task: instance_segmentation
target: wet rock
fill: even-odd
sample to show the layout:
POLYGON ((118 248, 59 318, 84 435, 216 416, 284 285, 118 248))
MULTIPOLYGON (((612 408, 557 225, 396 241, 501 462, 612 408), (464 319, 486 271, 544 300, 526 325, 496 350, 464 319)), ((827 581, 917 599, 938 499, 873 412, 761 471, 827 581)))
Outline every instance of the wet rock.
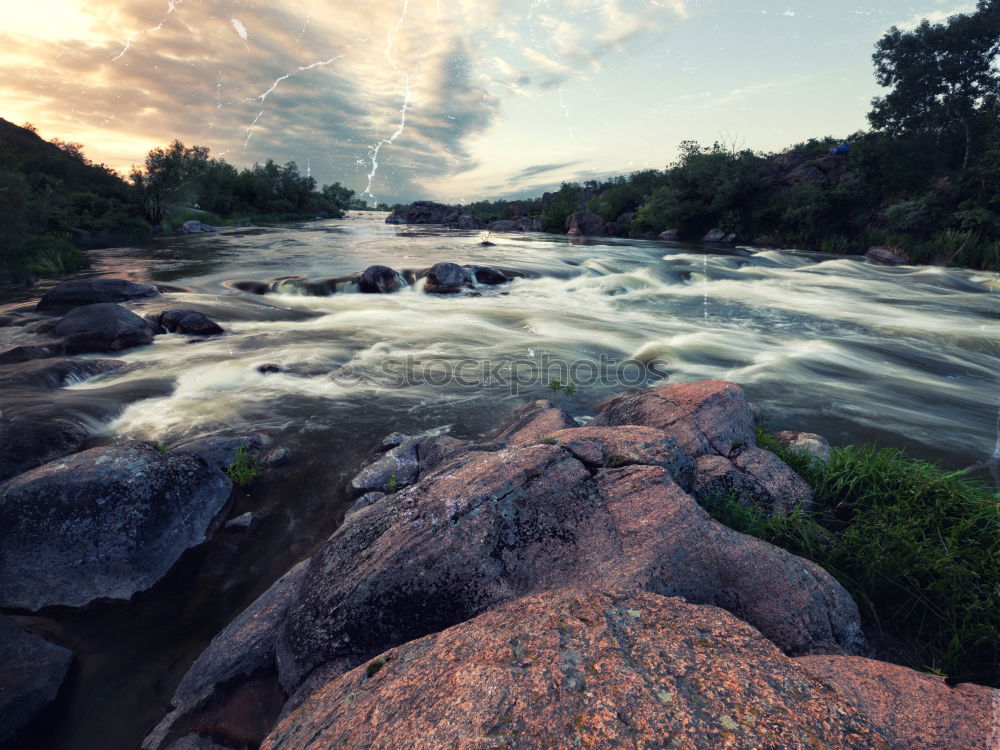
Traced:
POLYGON ((38 310, 61 312, 77 307, 99 303, 118 303, 160 296, 160 292, 153 286, 120 279, 84 279, 62 282, 46 292, 37 305, 38 310))
POLYGON ((515 219, 505 219, 496 221, 490 224, 490 230, 497 233, 512 232, 523 232, 534 231, 534 223, 532 219, 528 217, 522 217, 515 219))
POLYGON ((662 240, 667 240, 674 241, 679 239, 679 234, 678 230, 674 229, 667 229, 660 233, 657 237, 657 239, 662 240))
POLYGON ((0 365, 17 364, 34 360, 52 357, 58 355, 58 347, 52 346, 41 346, 24 345, 17 346, 0 353, 0 365))
POLYGON ((832 448, 829 442, 823 436, 813 433, 793 431, 781 431, 773 434, 775 438, 784 446, 792 451, 805 453, 817 459, 826 465, 832 457, 832 448))
POLYGON ((388 293, 396 291, 406 285, 398 271, 383 265, 373 265, 363 271, 358 281, 360 293, 388 293))
POLYGON ((270 284, 266 282, 251 280, 240 280, 229 283, 232 287, 243 291, 258 295, 264 295, 268 293, 270 289, 270 284))
POLYGON ((467 291, 466 293, 465 291, 465 296, 470 297, 480 297, 484 296, 482 292, 474 291, 467 291))
POLYGON ((784 655, 757 631, 722 610, 646 593, 577 589, 547 592, 521 599, 444 631, 395 647, 349 672, 320 685, 278 723, 262 745, 262 750, 303 750, 307 748, 482 747, 663 747, 667 746, 701 749, 768 747, 823 747, 862 750, 891 747, 882 735, 842 699, 784 655))
POLYGON ((997 711, 1000 706, 1000 691, 969 683, 950 688, 942 677, 918 672, 899 666, 860 657, 838 656, 807 656, 793 660, 804 670, 832 689, 855 713, 866 718, 896 748, 933 748, 941 750, 961 750, 992 747, 991 743, 997 740, 997 711))
POLYGON ((203 542, 211 526, 226 504, 233 487, 226 477, 195 456, 174 451, 165 456, 146 443, 128 442, 119 445, 95 448, 39 466, 0 485, 0 606, 37 610, 48 605, 82 606, 99 598, 127 599, 161 579, 185 550, 203 542))
POLYGON ((727 236, 727 232, 718 228, 716 228, 709 231, 702 239, 703 242, 710 242, 714 243, 723 242, 727 236))
POLYGON ((565 225, 567 234, 573 236, 606 236, 608 233, 606 224, 603 218, 598 215, 588 211, 582 211, 571 214, 567 217, 565 225))
POLYGON ((102 374, 122 371, 129 366, 126 362, 108 359, 51 358, 53 359, 34 360, 14 365, 0 366, 0 384, 7 385, 25 386, 42 389, 55 389, 102 374))
POLYGON ((240 436, 213 436, 198 438, 179 444, 173 449, 172 453, 196 456, 210 467, 224 474, 227 467, 235 461, 238 452, 241 447, 255 457, 266 447, 267 440, 264 436, 257 434, 240 436))
POLYGON ((225 332, 223 328, 198 311, 187 309, 171 309, 160 313, 156 317, 156 323, 164 328, 167 332, 201 336, 217 335, 225 332))
POLYGON ((757 628, 787 653, 865 653, 857 608, 843 587, 818 566, 760 540, 734 532, 711 519, 671 478, 668 470, 657 464, 593 470, 558 445, 543 444, 495 451, 461 451, 408 488, 349 517, 312 560, 299 599, 290 610, 277 650, 283 686, 293 690, 316 666, 349 669, 389 647, 448 627, 507 601, 540 590, 579 585, 647 590, 723 607, 757 628))
POLYGON ((0 482, 54 460, 78 451, 90 435, 89 430, 76 421, 63 418, 46 419, 32 418, 17 418, 0 420, 0 482))
POLYGON ((257 366, 256 370, 263 374, 272 374, 284 372, 284 368, 275 363, 265 363, 257 366))
POLYGON ((0 673, 0 743, 10 739, 56 697, 70 667, 73 657, 72 652, 25 631, 8 617, 0 615, 0 664, 4 665, 0 673))
POLYGON ((292 452, 287 448, 280 447, 267 452, 261 455, 259 459, 262 464, 273 467, 283 466, 289 463, 292 458, 292 452))
POLYGON ((468 265, 464 267, 469 270, 474 276, 477 283, 488 285, 498 285, 511 281, 504 273, 496 269, 490 267, 473 265, 468 265))
MULTIPOLYGON (((217 743, 209 737, 198 734, 188 734, 170 745, 166 750, 233 750, 232 746, 227 744, 225 745, 217 743)), ((243 750, 242 747, 237 750, 243 750)))
POLYGON ((883 263, 894 265, 902 265, 912 263, 906 252, 902 248, 875 246, 870 248, 865 252, 864 257, 883 263))
POLYGON ((383 439, 380 445, 381 450, 385 451, 398 446, 403 442, 411 437, 400 432, 392 432, 383 439))
POLYGON ((53 332, 64 339, 64 351, 71 354, 94 352, 112 352, 152 343, 155 330, 148 322, 134 313, 115 303, 97 303, 74 308, 55 325, 53 332))
POLYGON ((275 660, 275 644, 278 630, 301 584, 308 560, 292 568, 218 634, 185 674, 171 700, 171 711, 144 740, 142 750, 158 750, 165 747, 169 738, 200 733, 229 747, 233 744, 257 746, 276 719, 284 701, 277 687, 275 660))
POLYGON ((247 512, 229 520, 224 524, 223 528, 227 530, 251 530, 255 528, 259 525, 261 518, 259 515, 251 512, 247 512))
POLYGON ((707 454, 729 456, 738 448, 755 445, 754 421, 751 409, 741 388, 735 384, 724 381, 698 381, 661 386, 620 396, 606 403, 590 425, 644 425, 668 431, 683 451, 694 457, 707 454))
POLYGON ((436 264, 427 272, 425 289, 426 293, 441 294, 449 294, 458 292, 473 285, 471 272, 465 268, 454 263, 444 262, 436 264))
POLYGON ((384 492, 393 492, 411 483, 417 478, 419 471, 417 448, 423 438, 410 438, 388 451, 375 461, 362 469, 348 484, 348 494, 352 497, 357 497, 373 491, 384 492))
POLYGON ((513 447, 534 444, 550 439, 552 434, 560 430, 578 426, 570 415, 547 400, 537 400, 526 405, 517 410, 508 421, 507 426, 492 435, 490 440, 513 447))

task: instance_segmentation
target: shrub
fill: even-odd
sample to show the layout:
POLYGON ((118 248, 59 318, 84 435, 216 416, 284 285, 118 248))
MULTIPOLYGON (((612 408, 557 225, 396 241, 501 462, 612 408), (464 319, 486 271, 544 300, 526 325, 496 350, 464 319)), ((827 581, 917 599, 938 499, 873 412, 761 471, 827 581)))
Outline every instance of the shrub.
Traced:
POLYGON ((49 236, 31 238, 17 246, 13 254, 19 267, 27 271, 46 276, 56 276, 75 272, 87 267, 87 259, 81 250, 64 238, 49 236))

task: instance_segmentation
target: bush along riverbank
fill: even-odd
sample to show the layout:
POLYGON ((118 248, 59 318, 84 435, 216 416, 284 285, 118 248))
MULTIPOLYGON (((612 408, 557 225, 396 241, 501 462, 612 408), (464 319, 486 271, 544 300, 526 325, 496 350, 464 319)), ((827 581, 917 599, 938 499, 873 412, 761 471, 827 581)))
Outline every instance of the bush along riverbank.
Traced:
MULTIPOLYGON (((995 639, 995 538, 980 526, 996 513, 997 497, 977 485, 892 454, 856 449, 835 450, 825 468, 755 429, 754 414, 740 387, 717 380, 663 386, 614 398, 584 427, 545 400, 526 405, 508 424, 481 442, 393 433, 346 488, 353 501, 342 526, 312 557, 293 568, 215 638, 181 681, 168 714, 142 744, 146 750, 164 749, 194 733, 224 746, 276 748, 397 746, 436 747, 471 741, 532 746, 661 742, 665 735, 694 748, 747 747, 780 739, 782 746, 891 747, 973 747, 987 744, 995 689, 929 673, 926 666, 988 664, 995 639), (824 567, 785 548, 809 553, 824 546, 860 602, 824 567), (939 655, 920 671, 890 662, 913 653, 939 655), (953 566, 923 533, 955 540, 953 566), (815 491, 758 437, 817 481, 815 491), (817 521, 835 497, 839 525, 817 521), (967 626, 939 616, 962 610, 970 614, 967 626), (756 533, 744 534, 711 517, 699 502, 728 523, 756 533), (243 708, 250 699, 263 708, 249 719, 243 708), (941 642, 946 627, 961 628, 952 642, 941 642), (874 625, 900 635, 890 645, 874 625)), ((801 433, 788 440, 822 448, 822 440, 801 433)))

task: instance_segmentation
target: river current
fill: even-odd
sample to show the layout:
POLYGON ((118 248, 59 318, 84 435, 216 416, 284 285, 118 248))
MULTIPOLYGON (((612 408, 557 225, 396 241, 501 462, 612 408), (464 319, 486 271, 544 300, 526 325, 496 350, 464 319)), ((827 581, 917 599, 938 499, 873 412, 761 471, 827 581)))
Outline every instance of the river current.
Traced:
MULTIPOLYGON (((24 625, 75 651, 79 662, 36 743, 62 750, 135 747, 163 714, 177 682, 211 637, 292 564, 307 556, 334 531, 345 509, 344 485, 361 459, 389 432, 439 431, 463 438, 482 437, 528 399, 550 398, 582 421, 609 395, 655 382, 721 378, 740 384, 774 428, 818 431, 835 444, 877 441, 996 482, 1000 443, 1000 276, 995 273, 935 267, 889 267, 854 258, 771 250, 730 250, 651 241, 574 239, 544 234, 493 234, 483 246, 484 233, 385 225, 384 214, 360 212, 339 220, 164 239, 149 247, 93 251, 91 274, 158 284, 166 295, 135 307, 140 312, 193 306, 226 328, 226 335, 197 342, 176 333, 116 357, 135 365, 126 371, 80 382, 54 393, 25 390, 0 392, 2 411, 85 416, 98 443, 129 437, 172 445, 197 435, 263 433, 293 456, 236 496, 230 516, 253 510, 263 519, 253 530, 224 531, 184 557, 167 579, 132 601, 16 618, 24 625), (422 282, 394 294, 357 294, 349 283, 335 281, 375 263, 417 273, 442 260, 495 267, 514 277, 512 283, 447 297, 422 293, 422 282), (270 362, 282 370, 263 374, 258 367, 270 362)), ((0 313, 33 300, 37 290, 0 296, 0 313)), ((0 327, 0 350, 20 343, 21 329, 0 327)))

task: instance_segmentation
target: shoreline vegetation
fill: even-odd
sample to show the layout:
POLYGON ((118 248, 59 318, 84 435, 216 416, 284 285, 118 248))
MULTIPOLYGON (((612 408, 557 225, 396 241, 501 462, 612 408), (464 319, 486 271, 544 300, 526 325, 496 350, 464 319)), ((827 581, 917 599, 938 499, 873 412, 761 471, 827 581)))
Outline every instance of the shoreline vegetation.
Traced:
MULTIPOLYGON (((677 161, 662 170, 650 169, 608 179, 561 183, 560 190, 524 200, 483 200, 459 206, 457 229, 533 230, 574 235, 739 243, 840 254, 861 254, 874 247, 890 262, 932 263, 990 270, 1000 269, 1000 67, 1000 4, 979 0, 976 10, 933 25, 926 19, 909 32, 892 27, 874 47, 875 80, 888 91, 871 102, 870 129, 844 138, 816 137, 776 154, 754 151, 735 141, 704 146, 692 139, 681 142, 677 161)), ((310 176, 301 175, 294 161, 280 165, 271 160, 240 171, 201 146, 186 146, 179 141, 151 150, 126 179, 105 165, 89 162, 80 144, 42 140, 29 123, 22 127, 0 121, 0 278, 66 274, 86 265, 85 249, 139 243, 179 230, 187 220, 214 225, 342 217, 345 210, 369 208, 341 183, 321 186, 310 176)), ((391 223, 443 223, 406 217, 406 207, 396 205, 391 223)))

